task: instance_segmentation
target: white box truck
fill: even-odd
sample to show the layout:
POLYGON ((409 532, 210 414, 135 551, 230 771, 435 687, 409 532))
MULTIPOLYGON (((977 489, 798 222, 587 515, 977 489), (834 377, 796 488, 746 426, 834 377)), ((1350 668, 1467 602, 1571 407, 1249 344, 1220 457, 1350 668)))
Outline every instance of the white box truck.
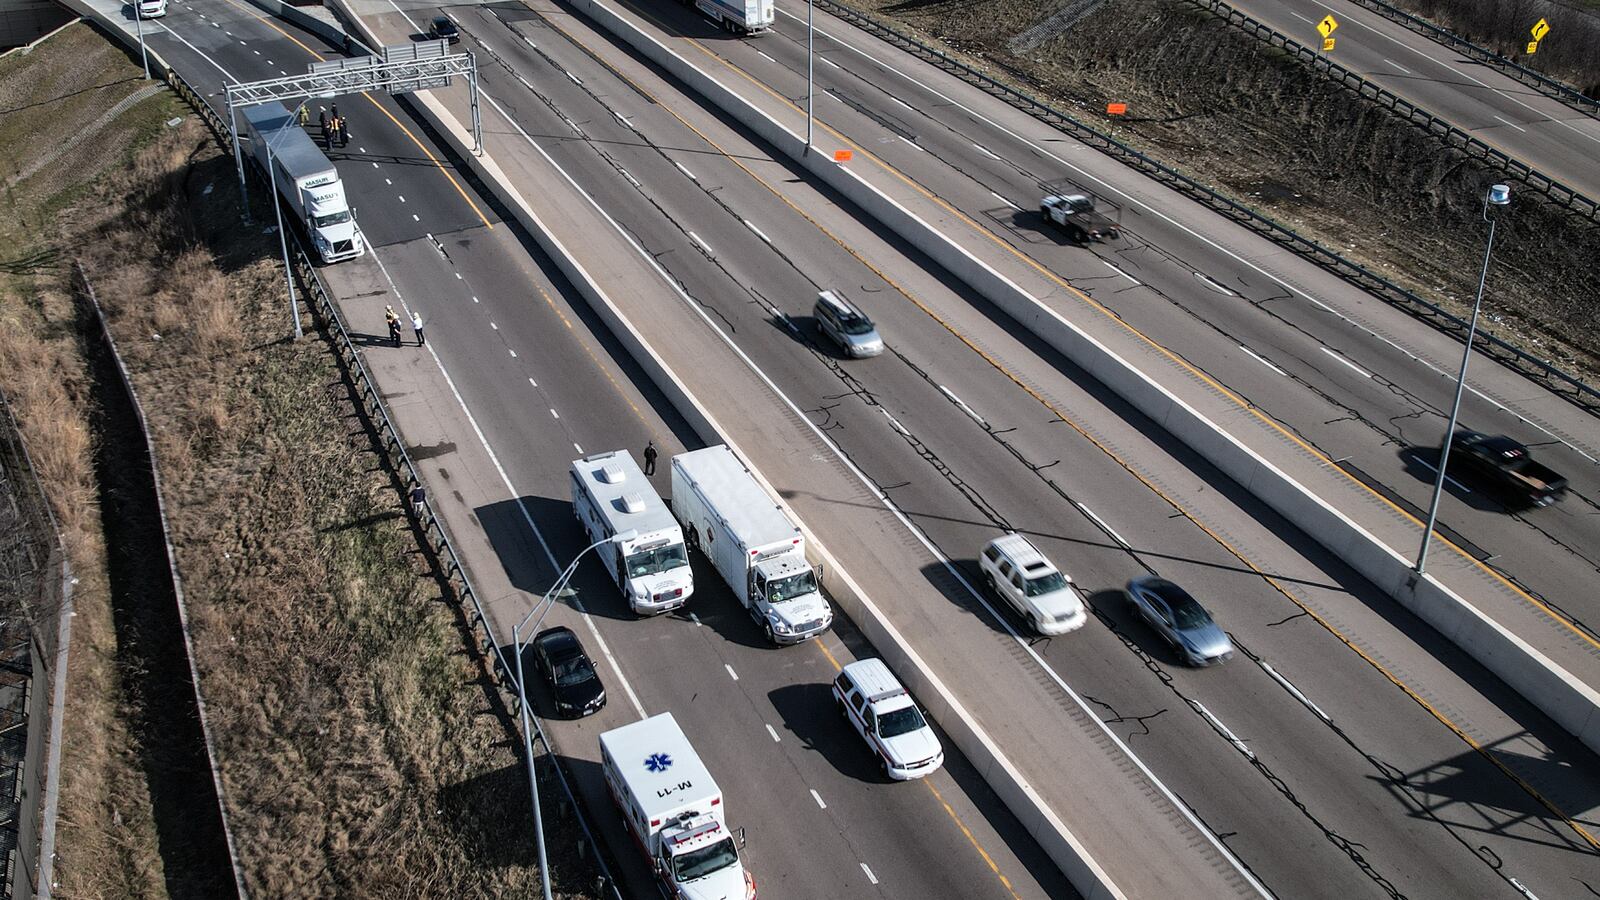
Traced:
POLYGON ((732 32, 752 34, 770 31, 775 21, 774 0, 692 0, 694 6, 701 12, 724 29, 732 32))
POLYGON ((336 168, 280 103, 271 102, 243 108, 244 134, 249 137, 252 153, 270 182, 274 176, 268 169, 268 142, 278 192, 294 212, 322 263, 332 263, 361 256, 365 251, 363 238, 355 222, 336 168))
POLYGON ((674 456, 672 463, 672 491, 675 511, 684 528, 687 542, 706 556, 769 639, 776 644, 795 644, 822 633, 830 627, 834 615, 819 590, 816 574, 806 560, 803 532, 765 491, 752 473, 726 445, 718 445, 674 456))
POLYGON ((620 450, 587 456, 572 463, 570 473, 574 511, 592 543, 632 530, 636 535, 630 539, 595 548, 635 614, 646 615, 666 612, 682 606, 693 593, 693 581, 681 528, 627 451, 620 450))
POLYGON ((728 830, 721 792, 670 712, 664 713, 605 732, 599 736, 604 776, 608 791, 631 836, 642 850, 668 896, 680 900, 755 900, 755 881, 742 864, 738 851, 743 842, 742 828, 737 835, 728 830))

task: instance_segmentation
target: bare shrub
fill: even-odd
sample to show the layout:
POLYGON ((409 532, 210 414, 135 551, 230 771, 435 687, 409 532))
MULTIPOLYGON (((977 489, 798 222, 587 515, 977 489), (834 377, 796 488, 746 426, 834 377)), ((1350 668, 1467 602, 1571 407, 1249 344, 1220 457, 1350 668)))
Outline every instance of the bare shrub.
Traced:
POLYGON ((1429 19, 1444 28, 1530 68, 1567 80, 1591 97, 1600 96, 1600 17, 1578 8, 1548 0, 1387 0, 1392 4, 1421 17, 1429 19), (1540 18, 1546 19, 1551 30, 1534 55, 1526 54, 1531 28, 1540 18))

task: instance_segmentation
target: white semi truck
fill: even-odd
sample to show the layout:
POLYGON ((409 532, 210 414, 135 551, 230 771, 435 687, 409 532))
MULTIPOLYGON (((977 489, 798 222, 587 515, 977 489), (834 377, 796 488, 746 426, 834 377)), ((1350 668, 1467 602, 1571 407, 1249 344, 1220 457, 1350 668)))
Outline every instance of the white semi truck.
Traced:
POLYGON ((816 574, 806 560, 803 532, 765 491, 752 473, 725 444, 676 455, 672 461, 672 490, 674 508, 690 545, 702 551, 773 644, 796 644, 829 629, 834 614, 819 590, 816 574))
POLYGON ((278 191, 299 219, 322 263, 332 263, 361 256, 365 251, 363 238, 355 222, 336 168, 280 103, 270 102, 242 109, 244 129, 250 140, 251 151, 264 173, 272 180, 268 167, 268 143, 278 191))
POLYGON ((666 612, 682 606, 693 593, 693 581, 681 528, 627 451, 618 450, 584 457, 572 463, 570 473, 574 511, 592 543, 631 531, 635 533, 631 539, 601 545, 596 549, 635 614, 648 615, 666 612))
POLYGON ((736 835, 727 828, 722 793, 670 712, 660 714, 602 733, 599 738, 605 782, 629 832, 643 852, 667 895, 678 900, 756 900, 755 880, 740 861, 739 848, 743 841, 742 830, 736 835))
POLYGON ((703 14, 728 31, 751 34, 767 32, 772 28, 775 20, 774 0, 684 0, 685 3, 691 3, 703 14))

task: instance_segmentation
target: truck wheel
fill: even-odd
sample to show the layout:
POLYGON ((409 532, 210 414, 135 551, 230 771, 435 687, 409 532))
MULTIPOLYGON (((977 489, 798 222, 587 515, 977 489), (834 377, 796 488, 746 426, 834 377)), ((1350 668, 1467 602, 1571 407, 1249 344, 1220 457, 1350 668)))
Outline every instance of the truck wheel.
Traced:
POLYGON ((1074 227, 1070 234, 1071 239, 1076 243, 1081 244, 1087 243, 1088 237, 1087 233, 1080 227, 1074 227))
POLYGON ((699 550, 700 544, 698 533, 694 525, 690 525, 686 533, 686 543, 689 549, 694 550, 699 550))
POLYGON ((763 625, 765 636, 769 643, 777 644, 777 641, 771 625, 770 621, 766 621, 763 625))
POLYGON ((1048 224, 1050 220, 1050 208, 1042 204, 1039 209, 1041 217, 1045 219, 1048 224))
POLYGON ((1108 237, 1111 239, 1121 239, 1120 230, 1114 228, 1108 231, 1108 237))

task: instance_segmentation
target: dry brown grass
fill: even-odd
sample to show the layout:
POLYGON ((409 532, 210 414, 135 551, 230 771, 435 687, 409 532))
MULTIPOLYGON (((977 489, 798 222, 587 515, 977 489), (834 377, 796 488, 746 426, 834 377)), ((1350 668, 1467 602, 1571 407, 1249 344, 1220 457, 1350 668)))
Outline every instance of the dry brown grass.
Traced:
MULTIPOLYGON (((225 792, 249 890, 260 897, 454 897, 529 894, 536 888, 521 767, 453 603, 441 602, 395 490, 353 413, 335 361, 321 340, 271 341, 283 331, 282 284, 273 243, 237 226, 229 163, 193 119, 171 132, 116 128, 118 136, 150 135, 146 147, 130 156, 111 146, 103 154, 128 166, 57 191, 36 190, 18 223, 49 223, 49 236, 82 255, 150 418, 225 792)), ((141 673, 122 669, 103 571, 80 567, 60 842, 60 897, 156 897, 168 893, 140 757, 123 716, 138 706, 141 673)), ((52 497, 97 549, 84 364, 77 348, 63 269, 1 281, 0 371, 25 399, 24 426, 33 445, 52 445, 40 468, 52 467, 52 497)), ((31 231, 0 222, 0 240, 22 243, 31 231)))

